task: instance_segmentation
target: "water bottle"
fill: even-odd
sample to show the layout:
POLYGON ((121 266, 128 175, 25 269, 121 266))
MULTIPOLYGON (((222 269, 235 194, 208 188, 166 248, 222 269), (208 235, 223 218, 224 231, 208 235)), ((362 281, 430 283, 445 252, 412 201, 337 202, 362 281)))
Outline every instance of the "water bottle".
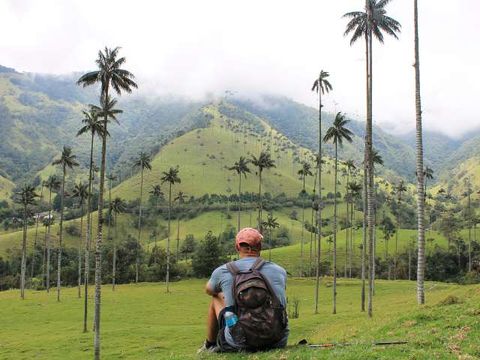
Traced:
POLYGON ((234 313, 230 311, 226 311, 224 315, 225 321, 227 327, 231 328, 237 323, 238 319, 237 315, 234 313))

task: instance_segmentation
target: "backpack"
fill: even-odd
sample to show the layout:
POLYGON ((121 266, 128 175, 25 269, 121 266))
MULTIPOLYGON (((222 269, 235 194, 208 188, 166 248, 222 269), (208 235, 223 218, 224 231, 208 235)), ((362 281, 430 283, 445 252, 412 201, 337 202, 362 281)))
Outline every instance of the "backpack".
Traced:
POLYGON ((235 312, 238 318, 237 322, 231 329, 231 333, 235 343, 247 349, 255 350, 268 348, 276 344, 283 338, 288 321, 285 309, 275 294, 268 280, 259 271, 266 261, 261 258, 257 258, 251 269, 244 271, 240 271, 233 261, 226 264, 228 270, 234 277, 232 292, 235 303, 235 312))

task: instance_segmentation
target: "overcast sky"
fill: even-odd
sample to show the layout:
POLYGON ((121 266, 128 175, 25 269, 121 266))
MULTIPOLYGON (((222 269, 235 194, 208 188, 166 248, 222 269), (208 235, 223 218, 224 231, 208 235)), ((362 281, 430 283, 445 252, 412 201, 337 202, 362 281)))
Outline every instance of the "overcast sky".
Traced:
MULTIPOLYGON (((341 18, 345 12, 363 9, 364 0, 172 0, 168 1, 74 0, 1 0, 0 9, 0 64, 22 71, 60 74, 93 69, 97 51, 104 46, 120 46, 128 61, 126 68, 135 73, 142 91, 188 95, 199 97, 208 93, 221 94, 227 89, 249 94, 268 92, 285 95, 308 105, 315 106, 316 98, 310 90, 312 82, 321 69, 329 71, 334 89, 327 97, 325 111, 344 111, 350 116, 363 120, 365 112, 365 73, 363 40, 351 47, 343 34, 347 20, 341 18)), ((419 0, 422 90, 425 127, 457 137, 480 126, 478 103, 480 99, 480 49, 479 0, 419 0)), ((374 44, 374 122, 391 131, 404 132, 414 129, 413 0, 393 0, 387 8, 388 14, 398 20, 403 26, 399 41, 388 37, 384 45, 374 44)))

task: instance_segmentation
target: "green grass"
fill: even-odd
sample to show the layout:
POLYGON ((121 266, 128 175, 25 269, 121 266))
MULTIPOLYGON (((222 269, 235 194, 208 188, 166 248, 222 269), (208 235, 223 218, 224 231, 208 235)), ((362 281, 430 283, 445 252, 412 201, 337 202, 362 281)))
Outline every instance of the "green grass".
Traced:
MULTIPOLYGON (((478 287, 433 283, 427 283, 427 306, 416 306, 415 283, 406 281, 378 281, 374 301, 374 318, 370 319, 360 311, 360 284, 357 280, 339 281, 337 315, 331 315, 331 302, 332 290, 329 279, 323 279, 320 291, 320 314, 313 315, 313 297, 314 281, 310 279, 289 279, 287 290, 289 299, 300 299, 300 318, 290 320, 291 333, 288 346, 285 350, 248 355, 209 355, 201 357, 208 359, 309 359, 313 358, 372 359, 406 358, 415 359, 458 359, 472 359, 480 357, 480 292, 478 287), (339 346, 332 349, 311 349, 293 345, 304 338, 311 343, 349 343, 351 346, 339 346), (406 340, 408 345, 371 346, 375 340, 406 340), (448 305, 440 305, 449 296, 456 296, 461 303, 448 305)), ((109 286, 104 286, 102 294, 102 353, 104 359, 187 359, 196 357, 195 352, 205 337, 205 318, 209 297, 203 294, 204 280, 189 280, 171 284, 171 294, 166 294, 164 284, 120 285, 114 293, 109 286)), ((26 300, 20 301, 18 290, 0 293, 0 315, 2 322, 0 329, 0 359, 84 359, 93 357, 93 332, 82 333, 82 299, 77 299, 75 287, 62 290, 62 302, 57 303, 55 292, 26 291, 26 300)), ((90 302, 89 331, 92 323, 93 297, 90 302)))

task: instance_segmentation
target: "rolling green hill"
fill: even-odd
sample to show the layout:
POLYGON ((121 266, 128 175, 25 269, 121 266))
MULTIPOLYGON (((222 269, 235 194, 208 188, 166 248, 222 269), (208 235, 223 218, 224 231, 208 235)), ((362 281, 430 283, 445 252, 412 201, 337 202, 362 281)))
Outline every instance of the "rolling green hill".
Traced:
MULTIPOLYGON (((227 170, 242 156, 249 158, 253 155, 258 156, 261 150, 269 150, 277 166, 263 173, 262 191, 275 195, 284 193, 291 197, 297 195, 303 187, 297 173, 301 166, 301 161, 309 161, 313 166, 313 153, 305 149, 296 146, 261 119, 250 115, 251 121, 247 128, 243 128, 246 122, 236 116, 238 109, 229 105, 210 105, 203 108, 204 114, 210 118, 209 126, 189 132, 170 142, 152 160, 152 171, 144 171, 144 189, 150 189, 155 184, 160 184, 162 173, 172 167, 179 166, 182 183, 175 186, 175 192, 182 191, 189 195, 200 196, 204 194, 223 194, 238 192, 238 176, 232 171, 227 170), (220 112, 226 107, 235 110, 231 118, 220 112)), ((112 194, 130 200, 138 198, 140 186, 140 172, 113 189, 112 194)), ((250 165, 252 173, 242 180, 242 192, 258 192, 258 178, 255 174, 255 169, 250 165)), ((323 178, 324 193, 333 191, 333 183, 332 160, 330 159, 325 167, 326 174, 323 178)), ((313 176, 307 180, 307 189, 311 193, 313 185, 313 176)), ((166 193, 168 185, 164 185, 162 190, 166 193)))

